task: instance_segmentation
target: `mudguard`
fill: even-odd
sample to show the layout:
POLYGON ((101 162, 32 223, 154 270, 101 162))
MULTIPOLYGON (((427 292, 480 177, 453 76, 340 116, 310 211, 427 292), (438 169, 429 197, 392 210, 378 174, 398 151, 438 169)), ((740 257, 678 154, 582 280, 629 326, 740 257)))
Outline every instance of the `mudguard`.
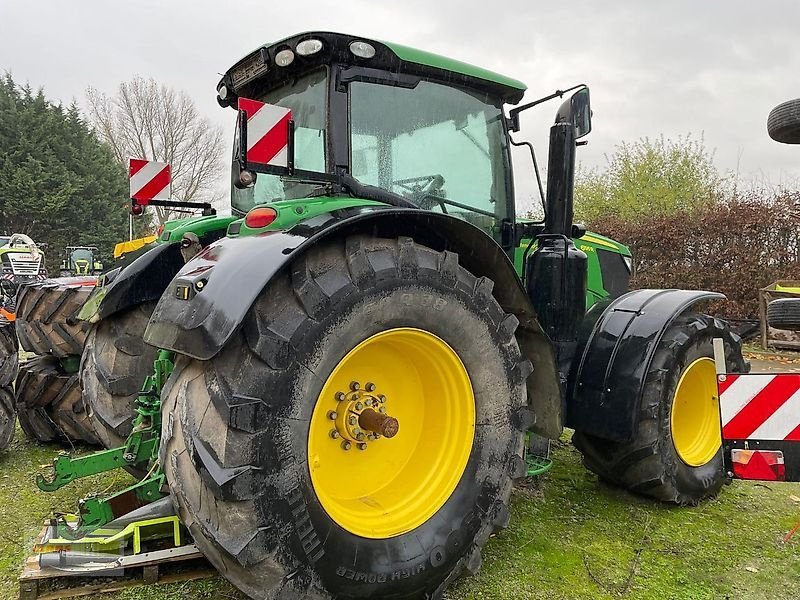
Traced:
POLYGON ((697 301, 724 298, 719 292, 668 289, 664 290, 638 290, 630 292, 612 301, 608 300, 597 304, 588 312, 579 332, 579 342, 569 375, 567 397, 566 426, 591 435, 615 441, 627 441, 633 438, 638 426, 639 414, 645 379, 660 339, 674 319, 697 301))
POLYGON ((129 263, 109 271, 101 277, 102 283, 94 290, 85 303, 79 314, 79 318, 92 322, 96 322, 128 308, 145 302, 158 300, 162 295, 174 276, 184 264, 180 251, 180 242, 156 244, 129 263))
POLYGON ((516 315, 521 324, 518 334, 523 351, 537 366, 529 382, 529 389, 536 389, 534 410, 539 416, 539 429, 557 436, 561 426, 561 394, 552 345, 537 320, 532 305, 509 259, 500 247, 480 229, 467 222, 448 215, 418 210, 375 207, 358 207, 321 214, 300 223, 290 229, 237 238, 224 238, 208 246, 181 269, 159 301, 144 336, 147 343, 201 360, 208 360, 220 351, 240 325, 259 294, 280 271, 312 246, 326 240, 362 233, 380 237, 410 237, 420 243, 439 251, 448 250, 458 253, 460 264, 477 276, 489 276, 495 283, 494 294, 505 311, 516 315))

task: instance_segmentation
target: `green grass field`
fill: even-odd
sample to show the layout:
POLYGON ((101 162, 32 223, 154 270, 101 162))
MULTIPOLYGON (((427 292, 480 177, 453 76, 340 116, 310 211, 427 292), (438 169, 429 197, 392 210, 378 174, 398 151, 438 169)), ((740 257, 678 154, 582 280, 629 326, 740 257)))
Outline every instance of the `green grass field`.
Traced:
MULTIPOLYGON (((719 498, 695 508, 674 508, 642 499, 604 485, 581 466, 578 454, 566 440, 557 443, 554 469, 539 479, 517 486, 512 501, 511 526, 491 540, 484 551, 484 566, 479 576, 460 580, 446 595, 451 600, 482 598, 610 599, 617 598, 665 600, 714 599, 787 599, 800 597, 800 533, 784 544, 783 537, 800 519, 800 484, 764 484, 737 482, 725 488, 719 498)), ((121 487, 130 479, 123 473, 91 478, 53 494, 38 492, 32 480, 40 465, 48 463, 58 448, 29 442, 19 430, 9 451, 0 456, 0 592, 0 598, 16 598, 19 569, 43 520, 52 510, 71 511, 79 494, 121 487)), ((114 594, 118 598, 241 598, 240 594, 220 578, 202 581, 134 589, 114 594)))

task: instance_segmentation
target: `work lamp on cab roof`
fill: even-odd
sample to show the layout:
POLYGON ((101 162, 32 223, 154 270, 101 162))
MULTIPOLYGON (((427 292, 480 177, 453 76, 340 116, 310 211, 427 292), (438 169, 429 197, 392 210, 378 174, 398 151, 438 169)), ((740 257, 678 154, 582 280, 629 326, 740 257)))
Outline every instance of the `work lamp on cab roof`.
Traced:
POLYGON ((322 49, 323 45, 321 41, 317 39, 308 39, 302 41, 297 44, 296 49, 297 54, 301 56, 309 56, 317 53, 322 49))
POLYGON ((281 67, 285 67, 289 65, 293 62, 294 58, 294 54, 292 50, 288 49, 285 49, 278 52, 275 56, 275 64, 281 67))
POLYGON ((367 59, 375 57, 375 48, 370 44, 366 42, 362 41, 352 41, 349 46, 350 51, 356 56, 358 57, 367 59))

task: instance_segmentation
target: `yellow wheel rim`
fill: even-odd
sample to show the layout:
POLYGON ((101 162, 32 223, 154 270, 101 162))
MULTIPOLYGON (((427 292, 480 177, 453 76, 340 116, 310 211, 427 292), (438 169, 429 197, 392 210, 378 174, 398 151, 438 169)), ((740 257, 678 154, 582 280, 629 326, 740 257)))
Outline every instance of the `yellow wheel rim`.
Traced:
POLYGON ((704 357, 694 361, 682 373, 673 398, 671 413, 671 432, 674 446, 681 460, 690 466, 697 467, 708 463, 717 453, 721 445, 719 402, 717 393, 715 364, 711 358, 704 357))
POLYGON ((315 493, 329 516, 345 530, 366 538, 381 539, 400 535, 416 528, 432 517, 452 495, 465 469, 473 444, 475 425, 475 400, 468 373, 455 351, 443 340, 428 332, 411 328, 396 328, 371 336, 349 352, 328 377, 316 402, 310 421, 308 441, 309 472, 315 493), (377 413, 387 426, 382 436, 378 427, 372 430, 361 427, 372 423, 377 413), (387 437, 393 433, 390 419, 396 419, 396 435, 387 437))

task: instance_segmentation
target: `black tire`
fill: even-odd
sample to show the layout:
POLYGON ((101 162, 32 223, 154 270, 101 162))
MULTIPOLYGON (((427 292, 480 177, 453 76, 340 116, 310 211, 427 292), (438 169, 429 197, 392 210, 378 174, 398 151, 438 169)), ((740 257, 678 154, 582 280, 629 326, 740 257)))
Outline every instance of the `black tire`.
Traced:
POLYGON ((0 387, 4 387, 11 386, 17 376, 18 366, 18 346, 16 333, 14 324, 11 323, 0 326, 0 387))
POLYGON ((17 416, 16 414, 13 389, 9 386, 2 386, 0 389, 0 451, 6 450, 9 446, 14 436, 17 416))
POLYGON ((148 302, 109 317, 93 325, 87 339, 81 360, 80 377, 84 403, 98 438, 107 449, 122 446, 130 432, 135 414, 135 401, 145 380, 152 372, 157 349, 144 343, 142 336, 155 306, 154 302, 148 302))
POLYGON ((524 475, 521 431, 514 426, 517 411, 527 411, 525 381, 533 366, 521 357, 514 333, 518 324, 516 317, 505 314, 492 296, 492 282, 485 277, 477 278, 459 266, 456 254, 436 252, 406 239, 390 240, 359 237, 313 249, 268 286, 256 301, 240 331, 216 357, 204 363, 181 356, 164 392, 161 459, 179 514, 203 552, 228 580, 249 596, 261 598, 439 598, 447 584, 465 571, 475 572, 480 566, 480 550, 493 532, 507 523, 511 478, 524 475), (461 358, 474 388, 478 424, 467 466, 454 492, 434 516, 409 532, 383 539, 370 539, 354 535, 337 525, 319 504, 308 472, 307 443, 310 416, 327 374, 356 345, 379 331, 404 326, 420 328, 443 338, 461 358))
POLYGON ((797 331, 800 330, 800 298, 785 298, 774 300, 767 305, 767 322, 769 326, 778 329, 797 331))
POLYGON ((82 277, 78 278, 51 279, 19 287, 17 298, 17 331, 22 349, 41 355, 50 354, 59 358, 82 354, 85 341, 90 328, 90 323, 78 320, 77 315, 89 294, 94 288, 96 278, 82 277))
POLYGON ((27 435, 40 441, 56 441, 70 443, 80 441, 96 445, 98 441, 82 403, 77 373, 68 374, 62 371, 58 359, 50 356, 40 356, 21 364, 15 387, 16 407, 20 424, 27 435))
POLYGON ((646 378, 638 430, 635 438, 628 442, 613 442, 575 431, 573 443, 583 455, 584 465, 607 482, 637 493, 663 501, 686 505, 693 505, 716 494, 725 481, 721 447, 709 462, 693 468, 680 459, 673 443, 670 418, 674 393, 684 369, 695 360, 702 357, 713 358, 713 338, 721 337, 725 344, 727 365, 731 372, 748 372, 749 366, 742 357, 740 338, 731 332, 727 324, 710 316, 693 313, 686 313, 673 322, 660 341, 646 378))
POLYGON ((800 143, 800 99, 796 99, 784 102, 773 108, 768 117, 767 124, 767 129, 770 136, 773 140, 783 143, 792 144, 796 144, 800 143))

